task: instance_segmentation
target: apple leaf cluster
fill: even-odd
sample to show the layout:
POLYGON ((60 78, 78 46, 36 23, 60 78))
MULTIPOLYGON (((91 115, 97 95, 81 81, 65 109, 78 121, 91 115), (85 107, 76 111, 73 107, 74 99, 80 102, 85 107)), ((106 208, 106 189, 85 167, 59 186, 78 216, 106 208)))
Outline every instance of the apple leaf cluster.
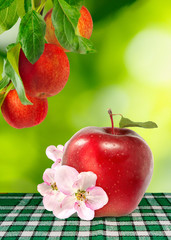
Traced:
POLYGON ((69 50, 70 51, 79 53, 83 54, 96 52, 91 41, 76 34, 77 30, 77 26, 80 15, 79 8, 74 7, 70 5, 64 0, 54 0, 54 6, 52 14, 52 21, 55 28, 55 33, 59 42, 64 48, 69 50))
MULTIPOLYGON (((46 1, 47 0, 5 0, 0 0, 0 34, 10 29, 17 22, 19 18, 21 19, 17 39, 15 43, 7 47, 4 59, 3 73, 0 79, 0 106, 1 106, 6 96, 11 89, 15 88, 22 104, 27 105, 31 104, 26 96, 24 86, 18 70, 19 56, 21 48, 29 62, 33 64, 38 61, 38 60, 44 51, 45 43, 46 23, 42 16, 46 1)), ((80 15, 80 10, 83 4, 83 0, 53 0, 53 10, 52 21, 55 28, 55 33, 62 47, 72 52, 76 52, 82 54, 91 53, 95 51, 94 47, 90 40, 80 36, 77 30, 77 26, 80 15)))

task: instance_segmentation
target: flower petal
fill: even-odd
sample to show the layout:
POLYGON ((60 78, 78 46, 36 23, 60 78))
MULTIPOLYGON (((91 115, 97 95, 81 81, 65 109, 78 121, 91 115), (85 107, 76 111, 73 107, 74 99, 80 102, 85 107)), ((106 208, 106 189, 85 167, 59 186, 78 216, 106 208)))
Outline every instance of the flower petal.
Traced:
POLYGON ((43 196, 48 195, 46 194, 51 194, 52 190, 51 186, 45 183, 42 183, 38 185, 37 188, 38 192, 43 196))
POLYGON ((55 170, 53 169, 47 168, 49 169, 46 169, 43 175, 43 179, 46 183, 51 184, 55 182, 54 179, 55 174, 55 170))
POLYGON ((77 179, 78 174, 79 174, 77 170, 74 168, 67 166, 64 165, 60 167, 55 169, 55 181, 59 190, 65 194, 68 195, 70 195, 74 193, 74 191, 73 187, 72 187, 74 183, 77 179))
POLYGON ((46 152, 47 157, 55 162, 57 159, 62 159, 63 153, 63 148, 65 148, 61 145, 57 146, 57 149, 55 146, 51 145, 52 146, 47 147, 46 152))
POLYGON ((92 172, 88 171, 90 172, 81 172, 78 176, 78 180, 74 183, 73 187, 77 189, 83 190, 87 190, 85 189, 95 186, 97 178, 97 175, 92 172))
POLYGON ((79 217, 84 220, 92 220, 94 217, 94 210, 91 209, 86 206, 84 202, 80 201, 76 203, 75 204, 75 208, 79 217))
POLYGON ((58 145, 57 147, 57 151, 58 150, 62 152, 64 152, 64 146, 62 145, 58 145))
POLYGON ((47 195, 43 197, 43 204, 46 210, 47 209, 49 211, 53 211, 53 210, 56 205, 60 205, 60 201, 58 201, 58 195, 54 194, 52 195, 47 195))
POLYGON ((61 203, 64 199, 66 196, 66 195, 59 191, 57 193, 58 197, 57 195, 58 199, 58 201, 61 203))
POLYGON ((101 208, 105 205, 106 205, 108 201, 108 197, 105 191, 100 187, 94 187, 87 189, 86 194, 86 200, 87 198, 86 205, 87 207, 93 210, 96 210, 101 208))
POLYGON ((55 207, 53 213, 57 218, 64 219, 69 217, 76 212, 75 207, 74 209, 75 200, 74 196, 69 196, 65 197, 61 204, 59 205, 61 206, 57 205, 55 207))
POLYGON ((62 162, 62 159, 59 159, 57 160, 53 163, 51 167, 52 169, 56 169, 56 168, 61 166, 62 162))

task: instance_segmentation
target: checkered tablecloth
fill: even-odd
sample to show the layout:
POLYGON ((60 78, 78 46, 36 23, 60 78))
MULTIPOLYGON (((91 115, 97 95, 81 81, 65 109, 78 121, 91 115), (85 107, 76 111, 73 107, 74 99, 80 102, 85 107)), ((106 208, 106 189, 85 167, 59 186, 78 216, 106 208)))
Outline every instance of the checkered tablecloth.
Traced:
POLYGON ((144 197, 136 210, 128 216, 116 218, 112 217, 96 218, 91 221, 83 221, 76 217, 71 217, 65 220, 60 220, 54 217, 52 213, 45 210, 42 204, 42 197, 38 194, 0 194, 0 239, 11 240, 17 239, 21 240, 32 239, 37 239, 41 240, 48 239, 98 239, 123 239, 127 240, 142 239, 171 239, 171 193, 164 194, 160 193, 151 194, 147 193, 144 197))

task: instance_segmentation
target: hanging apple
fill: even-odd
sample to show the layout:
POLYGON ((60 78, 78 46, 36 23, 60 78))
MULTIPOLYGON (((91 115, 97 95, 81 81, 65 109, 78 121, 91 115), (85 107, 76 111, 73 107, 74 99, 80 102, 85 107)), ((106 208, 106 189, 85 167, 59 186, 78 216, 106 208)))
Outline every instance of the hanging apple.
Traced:
MULTIPOLYGON (((91 15, 87 8, 84 6, 82 6, 80 10, 80 13, 81 15, 78 21, 77 30, 78 34, 83 37, 89 39, 91 36, 93 28, 93 23, 91 15)), ((50 9, 47 14, 46 13, 44 20, 45 18, 46 26, 46 31, 45 38, 48 43, 55 44, 60 47, 63 48, 64 51, 68 51, 68 50, 62 47, 56 37, 55 33, 55 29, 52 22, 52 13, 53 9, 50 9)))
POLYGON ((17 94, 16 90, 11 90, 7 95, 3 103, 1 108, 2 114, 7 123, 11 126, 18 129, 32 127, 41 123, 45 118, 47 114, 48 110, 48 102, 46 98, 42 99, 34 97, 27 96, 28 98, 32 103, 32 105, 23 105, 20 100, 17 94))
POLYGON ((45 48, 43 53, 39 59, 36 63, 32 64, 28 61, 22 50, 20 53, 19 64, 19 70, 25 89, 26 93, 30 96, 34 97, 45 98, 56 95, 63 89, 66 84, 68 80, 70 69, 69 62, 67 56, 63 50, 59 47, 53 44, 45 44, 45 48))

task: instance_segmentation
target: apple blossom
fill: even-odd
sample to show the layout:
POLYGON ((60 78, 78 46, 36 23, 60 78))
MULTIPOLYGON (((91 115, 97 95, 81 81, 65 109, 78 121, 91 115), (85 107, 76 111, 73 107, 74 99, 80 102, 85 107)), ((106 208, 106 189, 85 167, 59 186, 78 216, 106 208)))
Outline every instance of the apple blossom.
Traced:
POLYGON ((65 142, 67 143, 63 146, 64 145, 59 145, 56 147, 53 145, 49 145, 51 146, 47 147, 46 152, 47 157, 55 162, 54 163, 52 166, 52 168, 54 168, 60 166, 62 163, 62 159, 65 148, 68 142, 65 142))
POLYGON ((37 189, 43 197, 43 204, 46 210, 52 211, 55 205, 59 205, 63 199, 64 199, 65 195, 59 191, 54 178, 55 176, 55 169, 46 169, 43 175, 43 178, 44 182, 38 185, 37 188, 37 189))
POLYGON ((86 220, 92 220, 94 217, 94 211, 103 207, 108 201, 108 197, 105 191, 100 187, 95 186, 97 178, 96 174, 92 172, 84 172, 78 173, 77 169, 64 165, 55 169, 55 176, 54 178, 59 190, 60 191, 67 196, 62 200, 60 205, 58 204, 54 205, 53 213, 56 217, 61 219, 69 217, 76 212, 81 219, 86 220))

